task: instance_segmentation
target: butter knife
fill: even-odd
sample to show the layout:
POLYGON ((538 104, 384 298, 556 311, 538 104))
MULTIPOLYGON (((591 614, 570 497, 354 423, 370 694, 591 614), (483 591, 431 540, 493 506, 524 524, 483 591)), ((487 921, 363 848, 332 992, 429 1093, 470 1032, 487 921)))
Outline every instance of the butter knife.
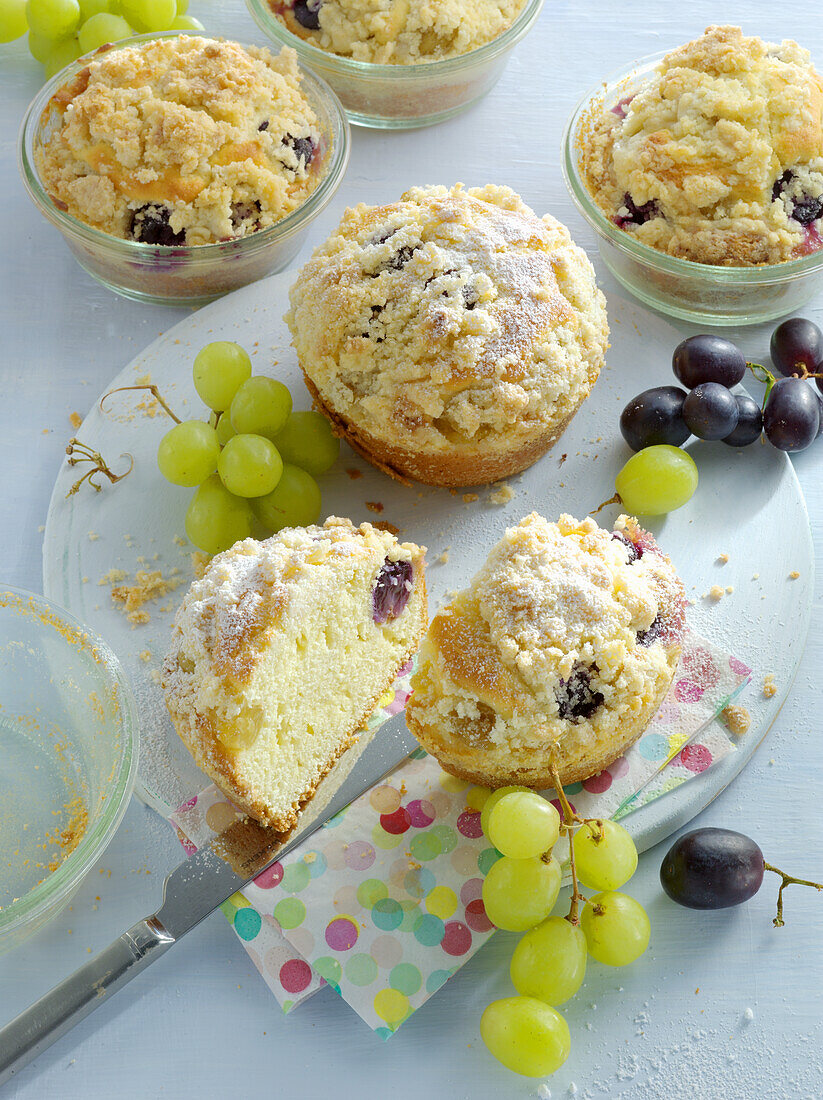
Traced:
MULTIPOLYGON (((274 838, 272 832, 249 822, 239 822, 177 866, 165 879, 162 903, 155 913, 136 923, 109 946, 0 1029, 0 1086, 164 953, 230 897, 271 865, 306 840, 309 836, 395 768, 417 747, 401 712, 383 724, 321 810, 312 812, 312 802, 304 811, 293 832, 283 841, 274 838)), ((335 776, 332 770, 324 785, 335 776)))

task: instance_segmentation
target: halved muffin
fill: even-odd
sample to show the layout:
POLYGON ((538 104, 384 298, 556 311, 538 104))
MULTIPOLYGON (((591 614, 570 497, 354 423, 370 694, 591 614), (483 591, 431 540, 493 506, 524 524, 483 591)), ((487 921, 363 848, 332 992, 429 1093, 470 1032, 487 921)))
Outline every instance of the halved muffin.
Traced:
POLYGON ((539 218, 510 188, 495 186, 466 189, 460 185, 409 189, 398 202, 374 207, 363 204, 347 210, 337 231, 310 257, 290 292, 291 310, 285 315, 308 388, 337 433, 370 462, 396 478, 448 486, 490 483, 533 464, 555 443, 590 392, 602 367, 608 336, 604 295, 597 288, 592 265, 564 226, 548 215, 539 218))
POLYGON ((492 787, 515 783, 542 789, 552 785, 552 764, 564 785, 596 774, 623 753, 641 735, 665 697, 678 662, 685 619, 685 598, 681 580, 654 540, 629 517, 621 516, 613 532, 602 529, 590 517, 580 522, 563 514, 555 525, 534 512, 506 533, 471 584, 434 617, 422 644, 407 711, 408 725, 419 741, 452 774, 492 787))
POLYGON ((295 824, 299 811, 337 759, 352 742, 399 671, 415 651, 428 622, 423 549, 365 523, 356 529, 349 520, 331 517, 321 526, 286 529, 264 542, 246 538, 212 560, 203 577, 192 584, 176 616, 171 645, 164 664, 162 684, 176 730, 199 765, 232 800, 256 820, 285 832, 295 824))

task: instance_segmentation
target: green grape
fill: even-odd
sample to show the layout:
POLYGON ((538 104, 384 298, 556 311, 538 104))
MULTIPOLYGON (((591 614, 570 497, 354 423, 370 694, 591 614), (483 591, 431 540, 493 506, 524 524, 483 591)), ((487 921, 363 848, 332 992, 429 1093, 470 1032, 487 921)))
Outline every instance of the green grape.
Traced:
POLYGON ((141 32, 156 32, 168 30, 176 15, 176 0, 119 0, 122 13, 131 26, 141 32))
POLYGON ((544 1077, 556 1071, 567 1060, 570 1050, 570 1033, 565 1020, 556 1010, 538 999, 526 996, 514 996, 495 1001, 488 1005, 481 1018, 480 1029, 482 1039, 491 1054, 506 1067, 516 1073, 530 1077, 544 1077))
POLYGON ((170 25, 169 29, 184 32, 199 32, 205 30, 204 26, 199 20, 194 17, 187 15, 180 16, 178 15, 170 25))
POLYGON ((549 915, 557 899, 561 883, 561 873, 559 865, 555 859, 545 861, 540 858, 520 859, 503 857, 493 864, 483 881, 482 896, 487 917, 496 927, 510 931, 524 931, 537 925, 549 915))
POLYGON ((160 472, 166 479, 174 484, 185 486, 197 486, 217 471, 220 449, 216 431, 209 425, 197 420, 190 420, 177 425, 165 434, 158 447, 157 459, 160 472))
POLYGON ((43 63, 46 77, 50 78, 75 61, 81 54, 80 46, 75 36, 54 42, 54 49, 49 52, 43 63))
POLYGON ((251 361, 247 352, 239 344, 228 341, 216 341, 206 345, 198 352, 193 365, 193 378, 196 391, 206 405, 216 412, 223 412, 229 409, 235 395, 242 384, 251 377, 252 371, 251 361))
POLYGON ((297 527, 308 526, 316 522, 320 517, 322 504, 320 490, 313 478, 303 470, 289 463, 284 463, 282 475, 274 491, 265 496, 254 498, 252 505, 257 517, 267 530, 276 532, 286 527, 297 527))
POLYGON ((0 42, 8 42, 18 39, 28 31, 28 24, 26 16, 26 0, 0 0, 0 42))
POLYGON ((319 413, 312 411, 297 411, 290 415, 284 427, 274 440, 284 460, 298 466, 315 476, 322 474, 332 466, 338 457, 340 448, 339 439, 334 435, 327 419, 319 413))
POLYGON ((285 424, 291 412, 292 406, 292 398, 287 387, 277 380, 264 376, 257 376, 246 379, 239 387, 231 402, 230 415, 232 424, 236 432, 258 434, 265 436, 273 441, 285 424))
POLYGON ((65 38, 75 32, 80 20, 80 10, 78 0, 28 0, 25 11, 27 22, 30 29, 43 37, 57 41, 65 38))
POLYGON ((185 519, 186 534, 191 542, 204 552, 213 555, 229 549, 236 542, 251 536, 253 515, 247 501, 228 492, 216 474, 206 480, 196 491, 189 505, 185 519))
POLYGON ((80 14, 80 21, 81 25, 94 15, 101 13, 113 14, 113 9, 112 0, 79 0, 80 14))
POLYGON ((230 438, 234 437, 236 433, 231 423, 229 415, 222 415, 218 421, 216 429, 218 440, 221 446, 225 445, 230 438))
POLYGON ((629 881, 636 869, 638 861, 637 849, 629 833, 620 824, 604 818, 598 822, 586 822, 574 833, 573 844, 577 875, 584 885, 592 889, 614 891, 629 881))
POLYGON ((489 820, 491 812, 496 804, 507 794, 520 791, 528 793, 531 789, 524 786, 511 785, 495 789, 489 796, 484 803, 481 812, 481 829, 488 840, 489 836, 489 820))
POLYGON ((128 23, 120 16, 102 12, 90 17, 81 27, 78 36, 80 47, 83 53, 88 53, 107 43, 115 42, 131 36, 133 32, 128 23))
POLYGON ((559 838, 560 818, 555 806, 539 795, 531 792, 512 792, 502 797, 493 808, 488 819, 489 830, 488 838, 495 848, 505 856, 521 859, 537 856, 550 850, 559 838))
POLYGON ((176 12, 177 16, 181 16, 185 14, 188 10, 189 4, 189 0, 177 0, 176 5, 176 12))
POLYGON ((615 479, 615 487, 625 508, 634 515, 657 515, 667 513, 681 507, 693 496, 698 484, 698 470, 691 456, 679 448, 671 445, 654 445, 637 452, 625 464, 615 479))
POLYGON ((629 964, 641 956, 647 948, 650 937, 650 923, 646 910, 633 898, 620 892, 606 891, 595 895, 588 899, 581 916, 581 927, 585 935, 589 953, 599 962, 615 967, 629 964))
MULTIPOLYGON (((44 65, 48 58, 54 51, 57 46, 61 46, 63 42, 56 43, 52 40, 40 35, 33 31, 29 31, 28 36, 28 49, 33 58, 44 65)), ((70 39, 63 41, 72 41, 70 39)))
POLYGON ((271 493, 277 485, 283 472, 283 462, 274 444, 264 437, 251 434, 237 434, 228 440, 220 453, 217 467, 221 479, 226 488, 235 495, 248 498, 264 496, 271 493))
POLYGON ((523 935, 515 948, 510 965, 511 979, 518 993, 537 998, 551 1005, 561 1005, 577 992, 585 977, 587 957, 586 938, 580 927, 573 925, 563 917, 552 916, 523 935))

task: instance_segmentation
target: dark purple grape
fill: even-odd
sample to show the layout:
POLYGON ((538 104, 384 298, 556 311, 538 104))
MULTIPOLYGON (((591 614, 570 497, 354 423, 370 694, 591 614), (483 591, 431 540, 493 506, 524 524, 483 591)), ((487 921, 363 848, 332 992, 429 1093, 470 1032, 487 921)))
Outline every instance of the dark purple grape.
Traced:
POLYGON ((772 334, 770 342, 770 357, 775 368, 781 375, 802 377, 804 367, 808 372, 817 373, 823 364, 823 334, 818 326, 809 320, 799 317, 795 317, 781 323, 772 334))
POLYGON ((823 197, 803 194, 798 198, 785 194, 790 188, 796 177, 793 172, 787 170, 775 182, 773 186, 772 195, 773 200, 783 197, 787 204, 788 215, 805 226, 817 219, 823 214, 823 197))
POLYGON ((635 543, 627 536, 622 532, 612 532, 612 539, 619 541, 625 546, 627 553, 627 563, 630 564, 642 557, 643 552, 642 548, 635 543))
POLYGON ((313 158, 316 147, 314 140, 310 137, 296 137, 290 134, 286 134, 281 142, 293 151, 298 161, 302 161, 304 167, 308 167, 313 158))
MULTIPOLYGON (((762 414, 760 406, 747 394, 735 394, 734 397, 738 407, 738 423, 734 430, 722 440, 725 444, 735 447, 745 447, 755 442, 761 437, 762 429, 762 414)), ((820 403, 823 407, 823 396, 820 403)))
POLYGON ((739 383, 746 373, 746 359, 740 350, 730 341, 724 338, 708 334, 691 336, 678 345, 673 354, 673 371, 678 380, 690 390, 704 382, 715 382, 730 388, 739 383))
POLYGON ((736 429, 738 421, 738 407, 734 395, 724 386, 716 382, 705 382, 694 388, 685 398, 682 411, 683 419, 689 430, 699 438, 706 440, 722 440, 736 429))
POLYGON ((819 420, 819 424, 817 436, 818 438, 823 432, 823 394, 822 394, 816 390, 814 392, 818 402, 819 420))
POLYGON ((820 406, 815 393, 804 381, 790 377, 779 379, 772 388, 763 415, 763 428, 769 442, 777 449, 788 452, 800 451, 809 446, 817 437, 820 426, 820 406))
POLYGON ((184 229, 175 233, 170 225, 171 212, 166 206, 154 203, 149 203, 140 207, 133 212, 131 218, 130 233, 134 240, 153 245, 174 246, 185 244, 186 237, 184 229))
POLYGON ((591 717, 604 701, 604 695, 592 689, 590 671, 581 665, 576 665, 567 681, 561 679, 555 693, 559 710, 559 715, 562 719, 574 721, 578 719, 591 717))
POLYGON ((377 576, 373 592, 373 619, 375 623, 382 624, 399 616, 407 605, 413 586, 413 568, 409 561, 391 561, 386 559, 377 576))
POLYGON ((640 645, 649 646, 655 642, 660 635, 663 628, 663 622, 662 618, 659 614, 651 624, 649 628, 645 630, 637 632, 637 641, 640 645))
POLYGON ((690 832, 679 838, 667 853, 661 864, 660 879, 664 890, 672 900, 683 906, 695 909, 718 909, 738 905, 750 899, 759 889, 762 883, 765 867, 762 851, 754 841, 739 832, 717 828, 702 828, 690 832))
POLYGON ((655 200, 650 200, 640 206, 636 205, 630 194, 626 192, 623 197, 623 206, 628 211, 627 215, 617 214, 614 219, 615 223, 622 229, 627 225, 635 225, 644 224, 653 218, 660 216, 659 208, 655 200))
POLYGON ((628 444, 635 452, 651 445, 664 444, 678 446, 686 441, 691 433, 683 421, 682 408, 686 393, 677 386, 661 386, 644 391, 632 399, 625 407, 620 418, 620 431, 628 444))
POLYGON ((295 0, 293 8, 293 12, 296 22, 306 29, 315 30, 319 29, 319 11, 322 4, 317 0, 295 0))

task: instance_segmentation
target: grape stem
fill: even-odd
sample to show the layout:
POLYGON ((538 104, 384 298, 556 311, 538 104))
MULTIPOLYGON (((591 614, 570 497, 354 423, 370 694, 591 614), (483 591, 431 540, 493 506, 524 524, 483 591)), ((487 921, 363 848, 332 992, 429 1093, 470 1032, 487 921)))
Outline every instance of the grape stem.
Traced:
POLYGON ((72 438, 66 448, 69 466, 73 466, 83 463, 91 463, 92 467, 70 488, 66 495, 66 499, 77 493, 84 481, 88 482, 97 492, 101 491, 102 486, 93 479, 98 472, 108 478, 111 484, 115 484, 127 476, 132 470, 134 466, 134 459, 130 454, 124 453, 120 457, 130 459, 129 468, 121 474, 114 474, 100 454, 77 439, 72 438))
POLYGON ((129 386, 118 387, 104 394, 99 403, 101 412, 105 411, 103 406, 105 401, 114 394, 118 392, 148 390, 157 401, 166 413, 178 424, 182 423, 181 419, 174 413, 161 395, 158 388, 155 384, 142 384, 129 386))
POLYGON ((549 768, 553 784, 562 808, 562 830, 566 833, 569 843, 570 869, 572 880, 572 891, 570 909, 565 919, 574 926, 579 926, 579 917, 578 912, 579 902, 586 900, 579 890, 576 870, 574 849, 572 841, 573 828, 575 823, 582 823, 582 819, 573 811, 566 796, 555 763, 551 762, 549 768))
POLYGON ((603 502, 595 509, 588 514, 592 515, 596 515, 605 507, 612 504, 621 504, 622 502, 620 495, 616 492, 613 497, 603 502))
POLYGON ((763 399, 761 410, 765 410, 766 405, 772 389, 776 382, 776 379, 773 373, 763 366, 755 363, 747 362, 746 365, 747 369, 751 370, 757 380, 765 384, 766 388, 763 399))
POLYGON ((823 884, 794 877, 764 861, 764 868, 780 876, 782 881, 778 891, 777 906, 777 914, 773 921, 774 927, 783 927, 785 923, 783 919, 783 891, 787 885, 794 884, 802 885, 814 888, 819 892, 823 890, 823 884))

